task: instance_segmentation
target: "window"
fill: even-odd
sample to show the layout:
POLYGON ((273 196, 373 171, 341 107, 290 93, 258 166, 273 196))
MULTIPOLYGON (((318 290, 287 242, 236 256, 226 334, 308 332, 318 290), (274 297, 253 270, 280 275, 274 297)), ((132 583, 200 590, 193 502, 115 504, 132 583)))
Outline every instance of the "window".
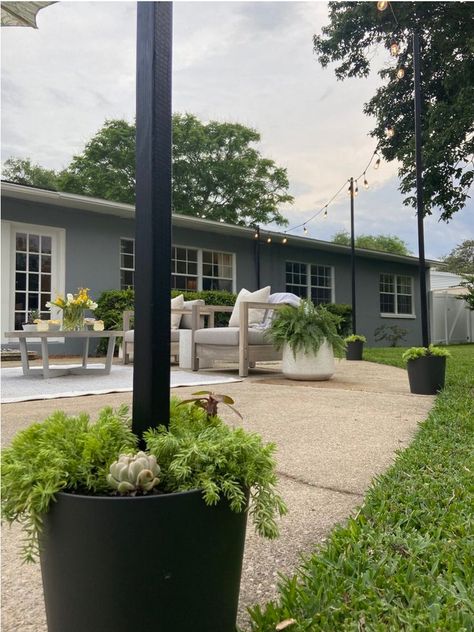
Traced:
POLYGON ((211 251, 203 251, 202 256, 202 290, 225 290, 231 292, 233 288, 233 254, 211 251))
POLYGON ((120 241, 120 285, 121 289, 126 289, 130 287, 134 288, 134 280, 135 258, 134 248, 135 244, 133 239, 121 238, 120 241))
POLYGON ((22 330, 22 323, 26 322, 28 313, 33 310, 40 312, 41 318, 50 319, 50 314, 46 304, 51 299, 52 277, 52 236, 30 232, 23 232, 15 231, 14 239, 15 249, 14 285, 15 292, 14 297, 14 328, 22 330))
POLYGON ((314 264, 310 264, 294 262, 286 262, 286 291, 297 295, 302 298, 310 298, 316 304, 325 304, 333 302, 333 296, 334 292, 333 283, 333 267, 314 264))
MULTIPOLYGON (((234 288, 234 257, 233 253, 228 253, 177 246, 172 246, 171 273, 171 289, 194 291, 205 290, 226 290, 232 292, 234 288)), ((120 281, 122 289, 134 286, 134 271, 135 267, 134 240, 122 238, 120 242, 120 281)))
POLYGON ((198 250, 181 247, 172 247, 172 288, 182 290, 198 290, 198 250))
POLYGON ((413 310, 413 278, 409 276, 382 273, 380 276, 380 311, 383 314, 398 315, 414 315, 413 310))

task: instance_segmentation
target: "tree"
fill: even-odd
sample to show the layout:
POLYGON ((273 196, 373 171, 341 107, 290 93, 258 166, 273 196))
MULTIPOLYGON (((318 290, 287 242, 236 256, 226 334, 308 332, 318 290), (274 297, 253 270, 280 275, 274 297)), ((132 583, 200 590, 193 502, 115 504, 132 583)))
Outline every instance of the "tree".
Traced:
POLYGON ((443 270, 455 273, 456 274, 469 274, 474 275, 474 240, 465 240, 454 248, 450 253, 442 259, 443 263, 443 270))
POLYGON ((474 311, 474 275, 470 274, 471 275, 465 275, 465 281, 461 282, 461 286, 465 287, 468 293, 462 296, 458 296, 466 302, 469 309, 474 311))
POLYGON ((6 159, 2 176, 4 180, 35 187, 50 190, 58 190, 57 173, 53 170, 47 169, 31 162, 29 158, 24 159, 12 158, 6 159))
MULTIPOLYGON (((262 157, 253 144, 260 142, 260 135, 254 130, 239 124, 214 122, 203 123, 191 114, 174 114, 173 119, 173 210, 178 213, 243 225, 254 225, 274 222, 283 226, 288 222, 278 210, 280 204, 292 202, 293 198, 286 192, 289 186, 286 169, 277 167, 272 160, 262 157)), ((58 175, 59 190, 133 204, 135 200, 135 126, 123 120, 109 120, 86 145, 82 153, 74 157, 68 168, 58 175)))
MULTIPOLYGON (((398 237, 393 235, 368 235, 360 234, 355 239, 355 247, 386 252, 408 256, 411 254, 406 243, 398 237)), ((335 234, 332 239, 333 243, 349 246, 351 242, 350 235, 347 231, 342 231, 335 234)))
POLYGON ((474 51, 472 35, 472 25, 474 21, 474 2, 391 2, 389 8, 382 12, 377 10, 376 2, 329 2, 329 25, 322 28, 322 34, 314 36, 314 50, 324 68, 331 62, 338 62, 335 72, 338 79, 368 76, 375 47, 381 45, 388 49, 394 41, 400 45, 400 52, 396 61, 389 66, 385 65, 378 73, 384 83, 364 107, 364 112, 376 118, 376 125, 370 134, 378 140, 378 149, 388 161, 399 160, 400 191, 406 195, 404 203, 414 207, 416 200, 413 193, 415 186, 412 35, 414 27, 418 29, 422 38, 422 133, 424 172, 424 201, 426 214, 431 214, 435 206, 441 210, 441 218, 447 221, 465 205, 474 176, 472 157, 474 150, 474 51), (397 78, 397 71, 404 68, 404 77, 397 78), (386 132, 391 126, 395 133, 391 138, 386 132))

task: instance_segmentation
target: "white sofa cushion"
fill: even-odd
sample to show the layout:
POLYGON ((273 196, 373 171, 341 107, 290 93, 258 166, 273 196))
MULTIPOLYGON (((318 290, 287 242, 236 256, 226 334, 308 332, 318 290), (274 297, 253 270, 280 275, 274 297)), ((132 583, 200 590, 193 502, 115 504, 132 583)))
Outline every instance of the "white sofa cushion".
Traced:
MULTIPOLYGON (((200 344, 235 346, 239 346, 239 337, 240 327, 220 327, 218 328, 208 328, 197 330, 195 333, 195 343, 200 344)), ((264 345, 271 344, 265 337, 265 331, 260 329, 249 329, 249 345, 264 345)))
MULTIPOLYGON (((182 310, 184 309, 184 297, 182 294, 172 299, 171 300, 171 309, 175 309, 182 310)), ((181 314, 175 314, 171 313, 171 329, 177 329, 179 328, 182 316, 181 314)))
MULTIPOLYGON (((254 292, 250 292, 244 288, 240 291, 237 297, 236 302, 229 321, 229 327, 238 327, 240 324, 240 302, 267 302, 269 298, 271 290, 270 285, 254 292)), ((249 326, 255 325, 261 323, 265 316, 265 309, 249 309, 249 326)))
MULTIPOLYGON (((124 341, 130 343, 134 343, 134 330, 130 330, 125 332, 124 337, 124 341)), ((171 337, 170 341, 173 342, 179 342, 179 330, 171 330, 171 337)))
MULTIPOLYGON (((184 301, 183 309, 187 311, 192 312, 192 305, 198 305, 204 308, 205 304, 205 301, 201 299, 195 299, 197 300, 184 301)), ((183 314, 182 317, 180 327, 182 329, 192 329, 192 317, 190 312, 191 315, 183 314)), ((199 329, 204 327, 204 317, 202 316, 198 325, 199 329)))

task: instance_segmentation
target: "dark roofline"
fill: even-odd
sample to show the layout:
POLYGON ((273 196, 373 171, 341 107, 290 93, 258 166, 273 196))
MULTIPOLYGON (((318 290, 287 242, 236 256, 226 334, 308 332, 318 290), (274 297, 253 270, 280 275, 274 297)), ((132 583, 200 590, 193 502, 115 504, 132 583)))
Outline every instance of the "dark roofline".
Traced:
MULTIPOLYGON (((1 184, 2 197, 27 200, 33 202, 47 204, 80 210, 118 216, 123 218, 134 219, 135 213, 134 205, 110 201, 92 197, 39 188, 10 182, 2 179, 1 184)), ((173 213, 173 225, 200 230, 253 238, 255 232, 254 228, 240 226, 181 214, 173 213)), ((350 255, 350 247, 316 239, 287 234, 275 230, 265 229, 261 231, 275 240, 286 237, 294 243, 306 248, 310 247, 350 255)), ((367 249, 356 248, 357 255, 368 258, 374 258, 413 264, 418 264, 418 257, 408 256, 367 249)), ((426 260, 427 267, 439 265, 440 261, 432 260, 426 260)))

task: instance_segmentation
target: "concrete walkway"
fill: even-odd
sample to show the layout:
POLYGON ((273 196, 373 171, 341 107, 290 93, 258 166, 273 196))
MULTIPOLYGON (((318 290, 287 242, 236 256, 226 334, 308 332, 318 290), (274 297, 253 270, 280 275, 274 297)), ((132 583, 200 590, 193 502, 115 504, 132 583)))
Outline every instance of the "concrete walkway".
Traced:
MULTIPOLYGON (((289 514, 281 522, 280 540, 269 542, 258 538, 249 524, 243 570, 240 606, 240 624, 246 627, 246 606, 267 601, 275 597, 278 573, 293 573, 301 556, 310 553, 318 543, 322 542, 334 525, 346 519, 363 501, 363 496, 374 476, 386 470, 395 457, 395 451, 408 445, 416 430, 418 423, 426 418, 435 398, 410 395, 405 370, 363 362, 340 361, 334 378, 328 382, 296 382, 283 379, 276 365, 270 365, 267 372, 256 371, 243 382, 215 386, 215 390, 233 396, 245 422, 223 407, 220 412, 228 422, 260 433, 266 440, 278 444, 278 468, 281 491, 289 507, 289 514)), ((2 632, 46 632, 39 565, 20 566, 18 554, 21 538, 20 529, 3 527, 2 560, 3 593, 2 614, 2 632)), ((131 393, 107 395, 3 405, 3 443, 7 444, 18 430, 46 417, 52 411, 60 409, 72 414, 85 410, 93 416, 104 406, 131 402, 131 393)), ((195 387, 174 389, 172 393, 184 397, 195 391, 195 387)))

